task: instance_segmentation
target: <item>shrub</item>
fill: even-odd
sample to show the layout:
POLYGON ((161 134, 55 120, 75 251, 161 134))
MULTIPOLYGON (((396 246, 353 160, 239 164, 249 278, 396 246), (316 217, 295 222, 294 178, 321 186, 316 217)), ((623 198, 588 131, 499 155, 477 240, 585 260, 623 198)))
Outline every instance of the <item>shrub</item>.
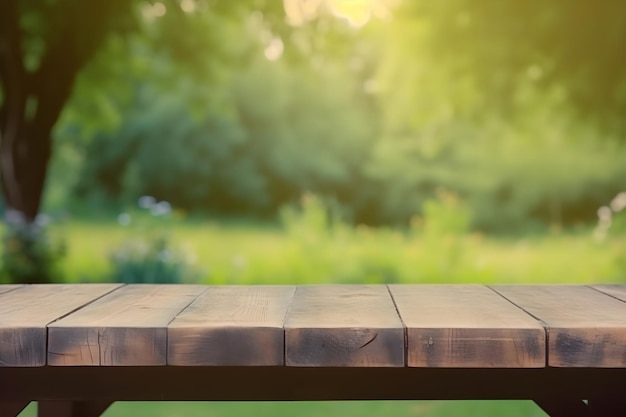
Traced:
POLYGON ((162 233, 155 234, 151 231, 163 225, 169 225, 171 221, 171 205, 165 201, 158 201, 150 196, 144 196, 139 199, 138 205, 141 211, 135 212, 133 216, 129 213, 123 213, 118 216, 118 222, 124 227, 133 227, 134 237, 125 241, 117 248, 111 252, 110 259, 113 265, 113 279, 118 282, 131 283, 174 283, 193 282, 199 279, 199 271, 194 266, 194 259, 188 252, 171 244, 170 239, 162 233))
POLYGON ((198 275, 192 264, 192 259, 182 250, 172 246, 164 236, 153 239, 136 239, 126 241, 111 254, 111 261, 114 267, 114 279, 119 282, 130 283, 179 283, 195 281, 198 275))
POLYGON ((331 221, 328 208, 321 198, 313 194, 305 193, 302 197, 299 205, 287 205, 282 207, 280 211, 280 217, 282 225, 289 235, 293 237, 312 240, 327 237, 331 227, 331 221))
POLYGON ((6 223, 6 227, 3 239, 2 263, 0 269, 0 282, 8 282, 21 284, 54 282, 60 280, 58 268, 60 262, 66 253, 66 244, 60 239, 52 237, 46 227, 43 215, 35 223, 28 223, 20 219, 10 220, 6 223))
POLYGON ((429 199, 424 202, 423 207, 423 227, 424 233, 430 236, 436 236, 440 237, 450 235, 455 236, 465 234, 469 232, 472 219, 472 213, 469 207, 454 194, 443 190, 438 190, 436 199, 429 199))

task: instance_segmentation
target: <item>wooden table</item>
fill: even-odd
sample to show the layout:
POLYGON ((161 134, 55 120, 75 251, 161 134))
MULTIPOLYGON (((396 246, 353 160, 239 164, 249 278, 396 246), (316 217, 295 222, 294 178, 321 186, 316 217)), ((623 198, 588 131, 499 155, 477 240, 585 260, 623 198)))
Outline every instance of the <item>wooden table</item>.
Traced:
POLYGON ((0 285, 0 416, 14 416, 31 401, 39 401, 39 416, 96 416, 116 400, 290 400, 413 399, 533 399, 551 416, 626 416, 626 285, 574 286, 386 285, 262 286, 123 285, 113 284, 53 285, 0 285))

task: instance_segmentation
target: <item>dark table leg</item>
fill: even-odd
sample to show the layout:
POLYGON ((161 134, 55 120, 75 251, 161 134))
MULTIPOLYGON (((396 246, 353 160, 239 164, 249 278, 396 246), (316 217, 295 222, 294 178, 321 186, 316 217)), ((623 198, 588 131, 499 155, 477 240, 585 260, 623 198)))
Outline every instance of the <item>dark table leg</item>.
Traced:
POLYGON ((589 408, 591 417, 621 417, 626 416, 626 399, 623 398, 619 399, 600 399, 596 398, 589 400, 589 408))
POLYGON ((38 401, 38 417, 98 417, 113 403, 108 401, 63 401, 58 400, 54 401, 38 401))
POLYGON ((590 400, 586 403, 581 400, 545 399, 535 400, 538 406, 551 417, 622 417, 626 416, 626 399, 608 398, 595 398, 590 400))
POLYGON ((0 401, 0 417, 16 417, 29 403, 29 401, 0 401))

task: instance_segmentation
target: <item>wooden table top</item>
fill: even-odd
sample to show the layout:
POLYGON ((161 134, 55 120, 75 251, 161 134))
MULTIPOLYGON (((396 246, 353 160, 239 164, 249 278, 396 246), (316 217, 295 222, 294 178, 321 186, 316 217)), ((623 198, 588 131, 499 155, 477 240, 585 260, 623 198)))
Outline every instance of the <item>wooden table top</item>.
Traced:
POLYGON ((626 285, 579 286, 575 285, 343 285, 273 286, 126 285, 117 284, 46 284, 42 285, 0 285, 0 367, 72 366, 244 366, 489 368, 542 368, 547 367, 626 368, 626 285))

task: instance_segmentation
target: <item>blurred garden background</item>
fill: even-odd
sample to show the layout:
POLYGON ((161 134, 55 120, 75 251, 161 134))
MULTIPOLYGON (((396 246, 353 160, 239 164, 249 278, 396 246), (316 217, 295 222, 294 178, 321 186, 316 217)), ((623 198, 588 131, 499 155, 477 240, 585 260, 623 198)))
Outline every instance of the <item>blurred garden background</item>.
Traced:
MULTIPOLYGON (((620 0, 506 0, 113 0, 94 2, 75 0, 14 0, 0 3, 0 151, 3 213, 0 282, 167 282, 221 284, 340 283, 569 283, 626 282, 626 3, 620 0)), ((543 415, 531 402, 384 402, 380 403, 264 404, 115 404, 105 416, 131 415, 393 415, 402 416, 543 415)))

